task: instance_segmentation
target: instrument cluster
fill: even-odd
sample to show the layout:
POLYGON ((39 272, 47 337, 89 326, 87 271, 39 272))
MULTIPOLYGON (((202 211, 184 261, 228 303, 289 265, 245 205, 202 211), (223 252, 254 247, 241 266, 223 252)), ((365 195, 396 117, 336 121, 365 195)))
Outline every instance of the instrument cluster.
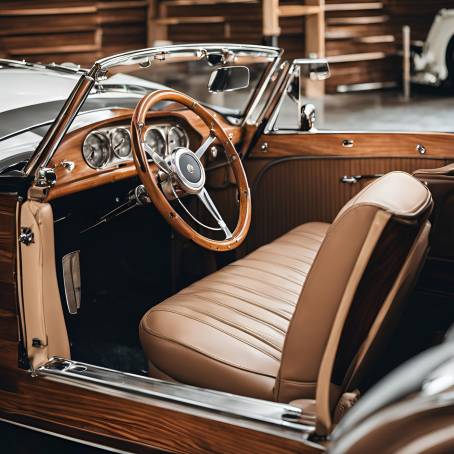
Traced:
MULTIPOLYGON (((94 169, 103 169, 107 167, 114 166, 126 161, 132 159, 131 137, 129 127, 127 126, 120 126, 116 127, 103 128, 90 132, 84 140, 82 148, 82 154, 87 164, 94 169)), ((176 147, 189 147, 189 139, 188 135, 184 129, 178 125, 172 124, 161 124, 147 127, 144 134, 144 141, 157 153, 163 157, 167 157, 176 147)))

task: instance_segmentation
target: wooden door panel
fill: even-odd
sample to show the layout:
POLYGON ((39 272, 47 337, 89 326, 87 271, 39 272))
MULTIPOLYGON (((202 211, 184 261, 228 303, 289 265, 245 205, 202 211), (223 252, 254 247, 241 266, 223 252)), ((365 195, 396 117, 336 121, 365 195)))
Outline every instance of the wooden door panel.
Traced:
POLYGON ((16 258, 16 216, 17 194, 0 194, 0 374, 3 378, 0 382, 0 390, 12 388, 8 378, 11 376, 11 369, 17 369, 18 365, 18 328, 17 305, 16 258))
POLYGON ((386 173, 395 170, 402 170, 410 173, 420 168, 434 168, 444 166, 450 160, 441 158, 397 157, 382 158, 318 157, 293 156, 279 159, 251 159, 246 162, 246 167, 252 192, 253 212, 251 228, 245 248, 245 252, 249 252, 273 240, 296 226, 306 222, 317 221, 331 222, 344 204, 367 184, 371 180, 365 180, 355 184, 346 184, 339 181, 343 175, 361 175, 386 173))
POLYGON ((321 132, 307 133, 296 132, 263 134, 245 161, 245 165, 252 192, 253 211, 251 229, 242 253, 249 252, 260 246, 273 240, 299 224, 312 221, 332 222, 337 213, 346 202, 363 188, 370 180, 364 180, 355 184, 345 184, 339 180, 344 176, 382 174, 395 170, 401 170, 411 173, 418 169, 440 167, 454 161, 454 134, 449 133, 375 132, 321 132))
POLYGON ((249 157, 254 158, 263 158, 272 159, 290 156, 319 156, 362 157, 407 157, 430 158, 449 158, 454 159, 454 134, 448 133, 394 133, 338 132, 334 133, 326 132, 312 133, 266 134, 262 136, 249 157), (422 155, 418 149, 421 144, 426 152, 422 155), (352 146, 346 147, 344 141, 352 141, 352 146))

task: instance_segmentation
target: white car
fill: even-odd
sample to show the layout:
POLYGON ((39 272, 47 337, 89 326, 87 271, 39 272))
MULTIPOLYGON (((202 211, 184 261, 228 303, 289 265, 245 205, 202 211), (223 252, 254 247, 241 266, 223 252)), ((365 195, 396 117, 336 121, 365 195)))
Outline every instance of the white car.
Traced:
POLYGON ((454 9, 441 9, 435 18, 425 42, 419 52, 415 53, 413 62, 414 66, 414 73, 412 79, 413 83, 436 86, 449 85, 454 81, 454 9))

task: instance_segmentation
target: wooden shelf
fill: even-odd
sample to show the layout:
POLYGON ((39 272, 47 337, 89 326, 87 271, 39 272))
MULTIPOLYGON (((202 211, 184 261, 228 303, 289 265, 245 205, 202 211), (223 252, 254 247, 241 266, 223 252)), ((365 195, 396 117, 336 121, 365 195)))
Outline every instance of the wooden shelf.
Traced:
POLYGON ((214 0, 164 0, 160 3, 166 6, 204 6, 209 5, 230 4, 258 4, 260 0, 220 0, 222 1, 214 0))
POLYGON ((146 47, 146 13, 148 4, 147 0, 73 0, 59 3, 55 0, 23 0, 19 2, 3 2, 0 11, 0 54, 8 58, 26 59, 30 61, 51 62, 61 63, 69 61, 87 66, 92 65, 96 59, 109 54, 112 48, 122 51, 146 47))
POLYGON ((327 57, 330 64, 341 63, 363 62, 365 61, 378 60, 387 58, 388 55, 384 52, 366 52, 362 53, 352 54, 347 54, 327 57))
POLYGON ((311 5, 281 5, 278 9, 278 13, 280 17, 298 17, 312 15, 319 14, 323 12, 323 8, 319 6, 311 5))
POLYGON ((221 16, 200 16, 198 17, 173 17, 157 19, 155 22, 155 25, 168 25, 189 24, 199 24, 220 23, 224 23, 226 20, 226 18, 221 16))
POLYGON ((382 2, 366 2, 362 3, 343 3, 325 4, 325 11, 329 12, 336 11, 336 12, 343 11, 351 11, 374 10, 382 10, 384 6, 382 2))

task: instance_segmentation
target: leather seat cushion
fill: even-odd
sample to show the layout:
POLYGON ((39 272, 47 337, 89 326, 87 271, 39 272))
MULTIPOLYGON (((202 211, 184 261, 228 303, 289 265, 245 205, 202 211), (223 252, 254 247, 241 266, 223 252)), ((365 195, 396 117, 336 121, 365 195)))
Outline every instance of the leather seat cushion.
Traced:
POLYGON ((140 326, 140 338, 149 362, 149 374, 155 377, 233 393, 273 400, 273 389, 279 369, 285 335, 307 275, 329 227, 327 223, 307 223, 296 228, 269 244, 258 249, 244 258, 235 262, 195 283, 151 309, 143 317, 140 326))

